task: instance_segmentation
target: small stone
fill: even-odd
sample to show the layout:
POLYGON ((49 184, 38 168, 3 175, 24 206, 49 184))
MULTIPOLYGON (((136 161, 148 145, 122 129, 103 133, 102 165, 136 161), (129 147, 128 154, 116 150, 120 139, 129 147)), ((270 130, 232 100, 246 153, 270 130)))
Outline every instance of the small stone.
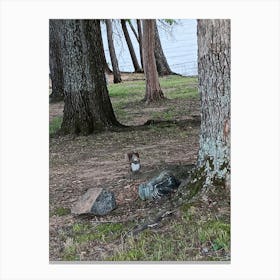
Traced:
POLYGON ((208 253, 208 251, 209 251, 207 247, 203 247, 202 249, 203 253, 208 253))
POLYGON ((116 208, 116 203, 114 193, 106 190, 102 188, 89 188, 85 194, 81 196, 81 197, 76 204, 72 207, 71 212, 73 214, 81 215, 82 214, 92 214, 100 216, 108 214, 110 212, 116 208))

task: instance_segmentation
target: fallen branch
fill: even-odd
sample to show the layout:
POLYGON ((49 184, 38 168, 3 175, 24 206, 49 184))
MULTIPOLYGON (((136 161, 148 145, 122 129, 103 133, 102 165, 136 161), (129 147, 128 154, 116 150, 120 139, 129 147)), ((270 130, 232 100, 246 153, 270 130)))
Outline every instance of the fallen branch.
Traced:
POLYGON ((153 220, 146 223, 138 228, 134 230, 133 230, 131 234, 134 236, 138 234, 148 228, 152 228, 158 225, 160 221, 164 218, 173 214, 173 213, 178 210, 177 209, 170 211, 171 210, 166 211, 166 210, 162 212, 153 219, 153 220))

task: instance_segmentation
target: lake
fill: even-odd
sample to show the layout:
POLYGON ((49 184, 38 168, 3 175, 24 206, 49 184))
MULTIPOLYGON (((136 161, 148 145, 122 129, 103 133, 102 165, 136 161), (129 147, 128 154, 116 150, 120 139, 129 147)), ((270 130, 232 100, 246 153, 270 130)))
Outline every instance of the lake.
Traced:
MULTIPOLYGON (((172 71, 185 76, 197 75, 197 23, 195 19, 178 19, 176 24, 169 26, 166 24, 157 21, 162 47, 170 67, 172 71)), ((127 45, 125 40, 123 34, 119 21, 118 20, 113 22, 114 42, 120 70, 123 71, 134 71, 127 45)), ((106 31, 106 27, 103 22, 101 26, 105 53, 108 62, 111 68, 106 31)), ((136 54, 140 64, 140 59, 138 43, 128 24, 127 25, 131 39, 133 43, 136 54)), ((132 19, 132 23, 137 31, 136 21, 132 19)))

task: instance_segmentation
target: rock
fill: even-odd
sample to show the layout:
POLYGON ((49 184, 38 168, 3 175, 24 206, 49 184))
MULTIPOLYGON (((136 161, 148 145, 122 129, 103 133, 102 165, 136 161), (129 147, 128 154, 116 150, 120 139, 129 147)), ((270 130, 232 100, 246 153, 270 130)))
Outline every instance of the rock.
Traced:
POLYGON ((76 204, 72 207, 71 212, 73 214, 92 214, 100 216, 108 214, 110 212, 116 208, 116 203, 114 193, 109 191, 102 188, 89 188, 85 194, 81 196, 81 197, 76 204))
POLYGON ((203 253, 208 253, 209 251, 207 247, 203 247, 202 250, 203 253))
POLYGON ((174 175, 169 171, 164 171, 159 174, 159 175, 148 182, 140 185, 138 189, 138 192, 141 199, 144 200, 148 199, 148 200, 161 198, 163 196, 170 194, 176 190, 179 186, 180 185, 180 181, 176 179, 174 175))

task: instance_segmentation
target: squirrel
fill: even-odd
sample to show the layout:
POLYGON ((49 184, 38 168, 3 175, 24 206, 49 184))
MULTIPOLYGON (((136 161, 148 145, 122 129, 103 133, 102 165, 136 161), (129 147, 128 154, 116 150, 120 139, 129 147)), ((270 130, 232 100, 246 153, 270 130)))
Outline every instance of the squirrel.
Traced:
POLYGON ((131 172, 134 173, 138 172, 140 169, 141 168, 140 161, 139 153, 137 152, 129 152, 131 153, 127 153, 127 157, 129 162, 129 167, 131 172))

